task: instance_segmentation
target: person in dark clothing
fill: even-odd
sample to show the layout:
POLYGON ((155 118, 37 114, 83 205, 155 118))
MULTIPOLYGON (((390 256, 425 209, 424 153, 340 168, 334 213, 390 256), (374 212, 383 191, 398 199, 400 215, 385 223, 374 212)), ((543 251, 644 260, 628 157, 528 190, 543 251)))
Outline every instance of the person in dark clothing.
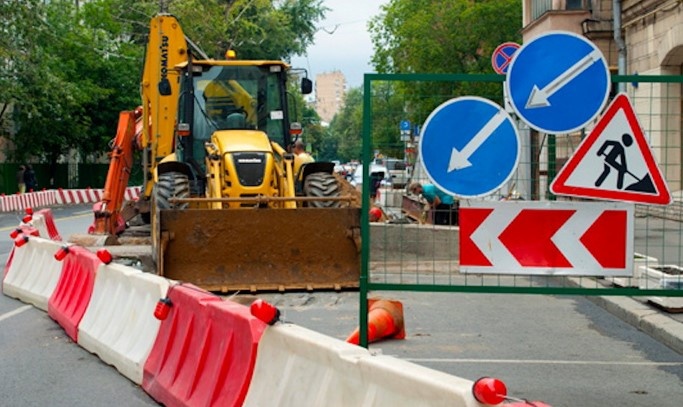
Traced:
POLYGON ((34 170, 33 170, 31 165, 27 165, 25 170, 24 173, 24 182, 26 187, 26 191, 28 192, 32 192, 36 190, 37 188, 37 182, 34 170))
POLYGON ((380 171, 378 172, 372 172, 370 175, 370 187, 369 189, 372 202, 376 200, 378 196, 378 192, 381 186, 382 181, 385 177, 385 173, 380 171))
POLYGON ((26 185, 24 180, 25 166, 20 164, 19 168, 16 173, 16 180, 18 187, 18 191, 21 195, 22 194, 26 192, 26 185))

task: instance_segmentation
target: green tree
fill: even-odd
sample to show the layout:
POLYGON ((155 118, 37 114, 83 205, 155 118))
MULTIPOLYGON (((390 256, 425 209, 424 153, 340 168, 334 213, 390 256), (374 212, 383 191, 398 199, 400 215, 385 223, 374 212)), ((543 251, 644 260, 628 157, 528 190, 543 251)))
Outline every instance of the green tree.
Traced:
POLYGON ((387 73, 493 73, 490 63, 490 55, 499 44, 506 41, 521 41, 521 3, 517 0, 453 0, 446 2, 435 0, 391 0, 388 4, 384 5, 380 14, 371 19, 369 27, 375 52, 372 61, 378 72, 387 73))
MULTIPOLYGON (((323 6, 321 0, 286 0, 282 1, 262 0, 176 0, 162 2, 166 11, 178 18, 186 35, 204 51, 210 58, 223 59, 227 49, 235 49, 239 59, 279 59, 288 60, 293 56, 304 53, 309 45, 313 43, 317 23, 323 19, 327 8, 323 6)), ((159 10, 159 0, 145 0, 133 2, 126 0, 108 0, 118 19, 129 21, 137 21, 139 26, 146 27, 148 19, 159 10)))
MULTIPOLYGON (((392 0, 383 7, 380 14, 370 20, 369 29, 374 48, 372 63, 379 73, 427 73, 470 74, 493 73, 490 61, 491 54, 500 43, 508 41, 521 42, 521 3, 516 0, 454 0, 446 2, 434 0, 392 0)), ((389 111, 397 111, 397 103, 402 104, 404 118, 418 123, 423 122, 434 108, 450 98, 468 95, 476 95, 502 103, 502 90, 500 84, 477 82, 458 82, 417 81, 413 82, 396 82, 387 88, 384 84, 373 85, 373 105, 385 102, 389 111)), ((393 136, 396 145, 401 145, 399 132, 377 137, 373 126, 373 138, 388 144, 393 136)), ((384 113, 379 120, 391 117, 394 121, 401 118, 384 113)))
POLYGON ((338 156, 340 160, 345 162, 353 160, 360 160, 361 156, 362 121, 363 117, 362 112, 363 94, 361 88, 350 88, 346 94, 342 108, 335 116, 330 124, 329 131, 329 136, 332 140, 336 140, 338 156))
MULTIPOLYGON (((8 106, 13 106, 12 122, 16 131, 8 136, 11 140, 10 159, 21 161, 35 157, 53 162, 73 148, 79 151, 86 157, 95 157, 108 150, 108 142, 115 134, 119 112, 132 109, 140 104, 139 87, 150 17, 159 11, 159 1, 95 0, 80 3, 67 0, 8 0, 0 3, 0 19, 2 23, 0 45, 0 119, 7 119, 8 106)), ((275 2, 263 0, 206 1, 176 0, 167 2, 169 10, 177 15, 189 37, 198 38, 211 56, 222 56, 227 46, 242 41, 241 58, 284 59, 301 52, 312 42, 317 21, 323 17, 325 9, 319 0, 288 0, 275 2)))
POLYGON ((30 58, 32 51, 32 47, 41 30, 40 19, 40 0, 7 0, 0 2, 0 118, 1 128, 9 127, 11 120, 10 114, 13 104, 18 100, 25 99, 28 95, 20 85, 19 81, 20 73, 31 68, 30 58))
POLYGON ((108 32, 92 27, 71 1, 58 0, 36 5, 32 49, 23 64, 14 67, 13 72, 17 86, 22 90, 23 97, 8 100, 14 107, 15 134, 10 137, 14 148, 9 154, 14 160, 23 161, 30 157, 36 157, 53 163, 73 147, 86 155, 105 150, 109 139, 113 137, 119 110, 131 108, 138 104, 135 90, 139 80, 136 74, 140 50, 128 47, 108 32))

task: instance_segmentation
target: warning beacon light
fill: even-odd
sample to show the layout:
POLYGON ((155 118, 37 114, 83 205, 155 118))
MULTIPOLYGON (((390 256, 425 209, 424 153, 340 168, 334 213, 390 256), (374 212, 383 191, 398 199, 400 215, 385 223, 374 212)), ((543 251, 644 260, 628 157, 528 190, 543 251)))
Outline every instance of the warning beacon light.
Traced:
POLYGON ((112 261, 112 256, 110 252, 106 249, 102 248, 103 249, 99 249, 96 253, 97 256, 103 263, 109 265, 112 261))
POLYGON ((496 405, 501 403, 507 399, 507 389, 505 384, 499 379, 488 377, 482 377, 473 384, 472 391, 475 399, 482 404, 491 405, 496 405))
POLYGON ((29 237, 25 235, 21 234, 23 235, 18 236, 14 241, 16 247, 21 247, 27 243, 29 239, 29 237))
POLYGON ((69 247, 67 246, 63 246, 54 254, 54 258, 58 261, 62 261, 69 253, 69 247))
POLYGON ((22 231, 20 228, 16 228, 10 232, 10 235, 9 235, 11 239, 16 239, 17 237, 22 231))
POLYGON ((279 320, 280 316, 280 312, 278 308, 261 299, 257 299, 251 304, 250 309, 252 315, 258 319, 269 325, 272 325, 279 320))
POLYGON ((170 309, 173 305, 169 297, 164 297, 159 300, 155 308, 154 315, 158 320, 162 321, 166 319, 170 311, 170 309))

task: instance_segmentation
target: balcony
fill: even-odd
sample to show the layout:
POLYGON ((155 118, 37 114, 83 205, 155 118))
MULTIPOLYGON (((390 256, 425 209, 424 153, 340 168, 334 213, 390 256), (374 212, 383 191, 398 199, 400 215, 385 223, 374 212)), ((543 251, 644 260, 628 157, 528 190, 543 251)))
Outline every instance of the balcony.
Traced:
POLYGON ((592 13, 589 0, 526 0, 525 26, 522 31, 523 35, 525 41, 548 31, 559 30, 573 32, 580 35, 584 35, 582 24, 585 20, 591 19, 592 13))

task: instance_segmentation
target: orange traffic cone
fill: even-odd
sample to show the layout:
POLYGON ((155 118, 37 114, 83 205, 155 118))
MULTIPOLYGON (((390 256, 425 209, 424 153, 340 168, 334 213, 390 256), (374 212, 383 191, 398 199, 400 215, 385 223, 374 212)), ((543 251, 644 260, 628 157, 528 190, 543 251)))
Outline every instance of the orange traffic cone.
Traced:
MULTIPOLYGON (((400 339, 405 339, 405 334, 403 312, 402 304, 398 301, 386 300, 369 299, 368 304, 369 308, 368 313, 368 344, 385 338, 400 339)), ((346 340, 346 342, 358 345, 360 329, 356 328, 352 334, 346 340)))

